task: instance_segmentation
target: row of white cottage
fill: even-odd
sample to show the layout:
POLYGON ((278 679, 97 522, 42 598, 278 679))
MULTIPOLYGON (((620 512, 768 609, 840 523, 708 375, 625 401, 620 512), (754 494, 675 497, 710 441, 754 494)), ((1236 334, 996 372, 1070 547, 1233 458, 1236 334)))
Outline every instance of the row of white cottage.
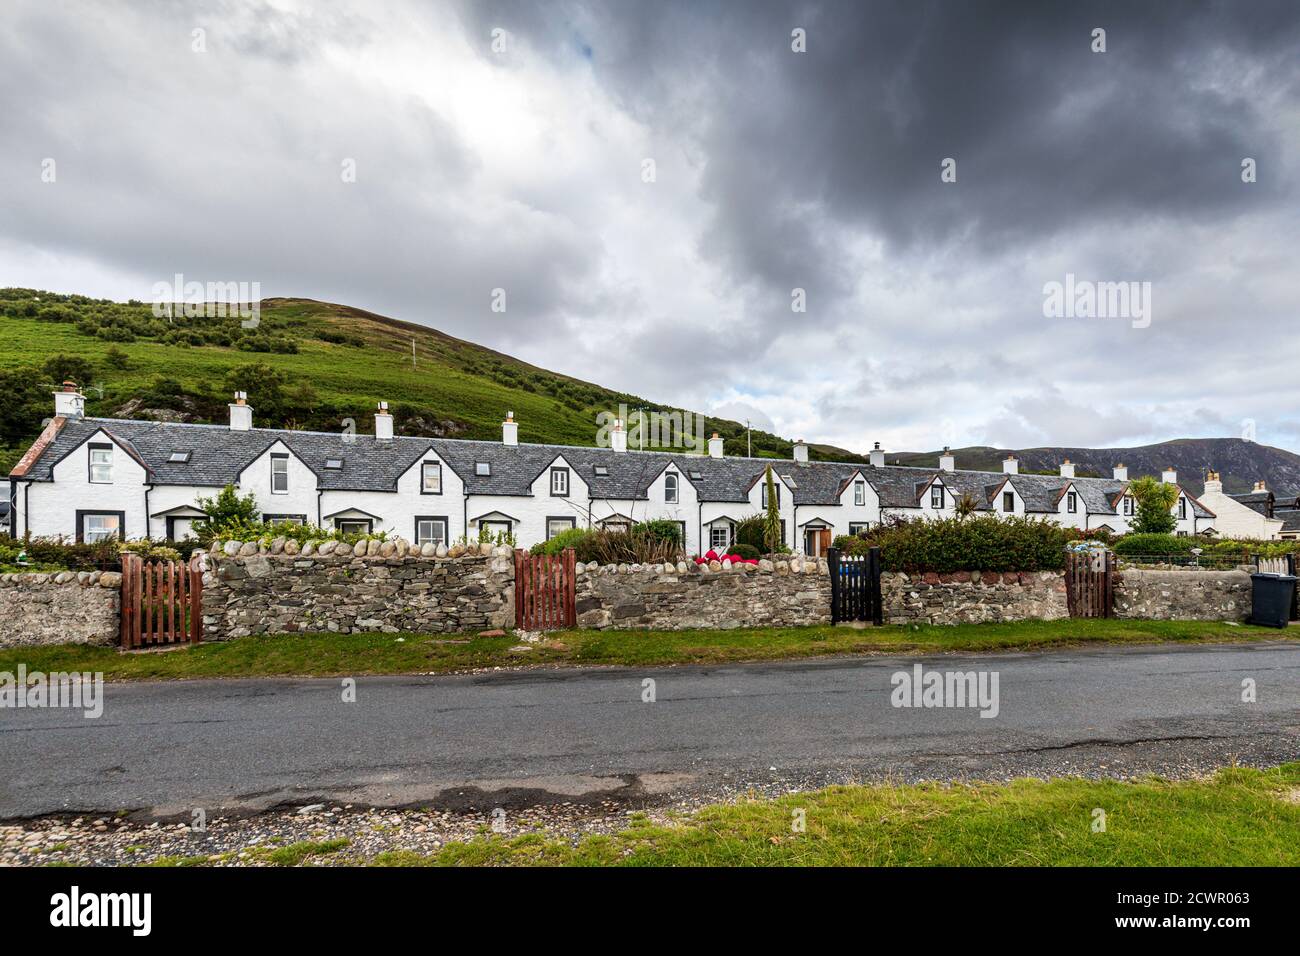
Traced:
MULTIPOLYGON (((653 518, 676 521, 691 553, 730 546, 735 522, 766 508, 766 468, 772 465, 785 542, 794 550, 820 555, 837 535, 854 533, 889 516, 951 516, 964 498, 984 513, 1039 516, 1079 528, 1127 531, 1134 512, 1126 471, 1117 465, 1113 479, 1077 477, 1067 460, 1055 476, 1020 474, 1013 457, 1000 473, 960 470, 946 453, 937 470, 886 464, 878 446, 863 464, 809 462, 806 444, 796 442, 792 461, 723 456, 722 439, 710 439, 707 456, 628 451, 625 432, 615 430, 610 448, 521 444, 512 414, 503 422, 501 443, 396 436, 385 403, 379 407, 372 436, 255 428, 245 396, 237 394, 228 426, 86 418, 83 398, 71 382, 55 395, 55 417, 9 476, 13 533, 92 540, 104 537, 180 539, 202 515, 197 503, 229 483, 254 496, 265 520, 306 522, 353 531, 384 531, 419 543, 507 535, 524 547, 575 527, 618 527, 653 518)), ((1179 535, 1215 534, 1215 512, 1181 488, 1173 510, 1179 535)))

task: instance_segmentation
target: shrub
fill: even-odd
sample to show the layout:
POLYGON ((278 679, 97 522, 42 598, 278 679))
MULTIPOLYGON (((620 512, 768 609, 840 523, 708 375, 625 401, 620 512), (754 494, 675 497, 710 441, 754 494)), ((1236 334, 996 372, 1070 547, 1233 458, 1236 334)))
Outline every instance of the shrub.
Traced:
POLYGON ((681 556, 681 547, 674 541, 664 540, 641 530, 639 525, 628 531, 591 530, 581 543, 581 547, 576 549, 576 559, 585 562, 596 562, 600 564, 638 564, 676 562, 681 556))
POLYGON ((233 484, 227 484, 215 498, 197 498, 197 507, 207 515, 206 519, 194 522, 193 529, 197 539, 205 548, 215 538, 235 540, 227 531, 258 523, 258 508, 253 493, 241 497, 233 484))
POLYGON ((870 529, 860 537, 844 539, 848 553, 863 553, 872 546, 881 547, 881 564, 883 571, 942 572, 978 570, 1001 571, 1059 570, 1064 567, 1066 543, 1078 537, 1072 530, 1041 519, 1005 518, 982 516, 936 520, 913 520, 895 519, 870 529))
POLYGON ((40 537, 24 539, 16 539, 6 536, 0 538, 0 543, 7 552, 13 552, 16 561, 17 552, 26 551, 29 564, 47 568, 56 568, 70 570, 110 570, 119 567, 119 544, 114 538, 92 543, 68 543, 57 537, 40 537))
POLYGON ((321 542, 331 540, 354 544, 362 540, 386 540, 387 532, 343 532, 336 529, 326 529, 311 524, 285 523, 267 523, 259 521, 232 520, 225 523, 212 539, 219 542, 234 541, 268 544, 276 538, 295 541, 300 545, 312 541, 321 542))
POLYGON ((757 548, 747 544, 738 543, 729 548, 729 553, 747 559, 757 559, 761 557, 761 553, 757 548))
POLYGON ((679 548, 683 546, 682 527, 677 521, 661 519, 638 523, 632 528, 632 532, 644 534, 656 540, 673 543, 679 548))
POLYGON ((573 528, 556 535, 547 541, 536 544, 529 551, 535 555, 557 555, 567 548, 575 548, 575 560, 586 560, 577 556, 578 551, 583 549, 584 540, 591 532, 584 528, 573 528))
POLYGON ((1121 537, 1114 543, 1113 550, 1119 555, 1187 555, 1195 547, 1205 547, 1206 543, 1203 539, 1191 537, 1181 537, 1168 534, 1146 533, 1133 533, 1121 537))
POLYGON ((761 554, 765 552, 764 537, 764 518, 760 515, 752 515, 736 522, 734 526, 734 540, 736 544, 751 547, 761 554))

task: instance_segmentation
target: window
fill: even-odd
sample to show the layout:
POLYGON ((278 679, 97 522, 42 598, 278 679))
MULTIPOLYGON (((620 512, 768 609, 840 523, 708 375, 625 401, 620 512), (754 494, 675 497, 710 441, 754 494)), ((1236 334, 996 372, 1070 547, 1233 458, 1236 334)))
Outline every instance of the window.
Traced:
POLYGON ((415 543, 420 546, 426 543, 435 544, 448 544, 448 521, 447 517, 431 516, 416 516, 415 521, 415 543))
POLYGON ((276 494, 288 494, 288 454, 272 454, 271 459, 271 493, 276 494))
POLYGON ((679 475, 672 473, 668 473, 665 477, 665 502, 670 503, 677 503, 679 499, 678 488, 679 475))
POLYGON ((576 519, 573 517, 548 517, 546 520, 546 540, 549 540, 562 533, 576 527, 576 519))
MULTIPOLYGON (((765 509, 768 505, 767 494, 767 487, 766 478, 760 479, 762 483, 761 507, 765 509)), ((776 504, 779 509, 781 500, 781 484, 774 479, 774 488, 776 492, 776 504)))
POLYGON ((1179 498, 1178 503, 1178 518, 1181 520, 1187 518, 1187 503, 1186 498, 1179 498))
POLYGON ((113 447, 108 444, 91 444, 89 448, 89 480, 93 483, 112 483, 113 447))
POLYGON ((335 519, 335 529, 344 534, 367 534, 371 532, 372 528, 372 521, 369 519, 335 519))
POLYGON ((340 458, 327 458, 324 467, 328 470, 342 470, 344 463, 344 459, 340 458))
POLYGON ((1125 496, 1123 499, 1123 514, 1126 516, 1132 516, 1134 513, 1134 499, 1130 496, 1125 496))
POLYGON ((475 474, 478 476, 491 476, 491 467, 489 462, 475 462, 475 474))
POLYGON ((631 522, 623 518, 610 518, 600 522, 600 527, 606 530, 616 532, 625 532, 631 530, 631 522))
POLYGON ((689 477, 692 481, 700 481, 702 477, 701 473, 697 470, 692 470, 687 472, 689 477))
POLYGON ((512 523, 508 521, 479 521, 479 526, 480 530, 485 532, 491 540, 496 541, 498 538, 504 541, 509 540, 512 534, 512 523))
POLYGON ((124 512, 78 512, 79 540, 86 543, 93 543, 112 538, 123 538, 124 512))
POLYGON ((271 525, 306 524, 306 514, 263 514, 262 519, 264 523, 271 525))
POLYGON ((599 477, 605 477, 609 474, 607 465, 594 465, 594 474, 599 477))
POLYGON ((854 505, 860 507, 866 505, 866 489, 864 480, 857 480, 854 485, 854 505))
POLYGON ((421 494, 442 494, 441 480, 442 476, 442 467, 439 461, 426 461, 422 463, 421 476, 421 494))
POLYGON ((850 536, 855 536, 865 533, 870 527, 870 522, 851 522, 848 527, 850 536))
POLYGON ((551 495, 563 497, 569 495, 569 469, 557 467, 551 469, 550 478, 551 478, 550 485, 551 495))
POLYGON ((710 531, 710 548, 715 551, 724 550, 729 547, 730 535, 730 527, 724 524, 711 526, 710 531))
POLYGON ((1077 512, 1077 492, 1071 491, 1067 493, 1066 500, 1067 512, 1072 514, 1077 512))
POLYGON ((1014 512, 1015 508, 1015 496, 1013 492, 1008 491, 1003 493, 1002 498, 1002 511, 1009 513, 1014 512))
POLYGON ((937 484, 933 484, 930 490, 930 503, 932 508, 937 509, 943 509, 945 500, 944 493, 944 486, 937 484))
POLYGON ((187 450, 175 451, 171 452, 168 459, 169 463, 189 463, 191 456, 191 452, 187 450))

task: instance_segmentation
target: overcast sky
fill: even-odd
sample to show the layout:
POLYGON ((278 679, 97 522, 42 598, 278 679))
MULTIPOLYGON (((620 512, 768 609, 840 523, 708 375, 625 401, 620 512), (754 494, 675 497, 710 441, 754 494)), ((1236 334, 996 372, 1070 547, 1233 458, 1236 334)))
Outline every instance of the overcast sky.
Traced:
POLYGON ((1283 2, 1106 4, 646 2, 511 3, 85 2, 6 0, 0 40, 0 283, 146 301, 158 280, 260 281, 263 294, 332 300, 436 327, 558 371, 669 403, 771 422, 779 433, 861 449, 878 440, 892 450, 968 445, 1128 445, 1179 437, 1238 436, 1250 418, 1260 441, 1300 450, 1300 4, 1283 2), (1146 317, 1045 317, 1045 284, 1078 281, 1151 283, 1146 317), (506 289, 506 312, 490 310, 495 288, 506 289), (46 158, 56 160, 56 182, 41 182, 46 158), (1255 182, 1243 182, 1244 159, 1254 160, 1255 182))

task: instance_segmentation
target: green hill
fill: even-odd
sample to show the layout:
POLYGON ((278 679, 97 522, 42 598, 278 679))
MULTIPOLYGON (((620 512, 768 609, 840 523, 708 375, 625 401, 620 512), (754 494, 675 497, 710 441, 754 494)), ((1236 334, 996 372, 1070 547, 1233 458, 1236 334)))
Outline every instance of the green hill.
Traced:
MULTIPOLYGON (((248 392, 258 426, 338 430, 346 417, 354 419, 360 432, 368 432, 377 400, 389 400, 399 434, 499 440, 501 418, 513 409, 524 441, 594 445, 598 412, 616 412, 620 404, 663 412, 686 411, 552 372, 427 327, 343 306, 304 299, 264 299, 257 329, 241 329, 239 318, 155 318, 150 304, 134 301, 126 303, 26 289, 0 289, 0 384, 8 401, 0 409, 0 465, 6 474, 52 412, 51 391, 66 377, 81 383, 89 415, 199 422, 226 422, 231 393, 238 388, 248 392)), ((709 418, 705 434, 718 431, 732 454, 746 447, 743 424, 709 418)), ((757 430, 752 435, 754 455, 789 459, 791 442, 757 430)), ((828 446, 813 446, 813 457, 849 459, 850 453, 828 446)))

